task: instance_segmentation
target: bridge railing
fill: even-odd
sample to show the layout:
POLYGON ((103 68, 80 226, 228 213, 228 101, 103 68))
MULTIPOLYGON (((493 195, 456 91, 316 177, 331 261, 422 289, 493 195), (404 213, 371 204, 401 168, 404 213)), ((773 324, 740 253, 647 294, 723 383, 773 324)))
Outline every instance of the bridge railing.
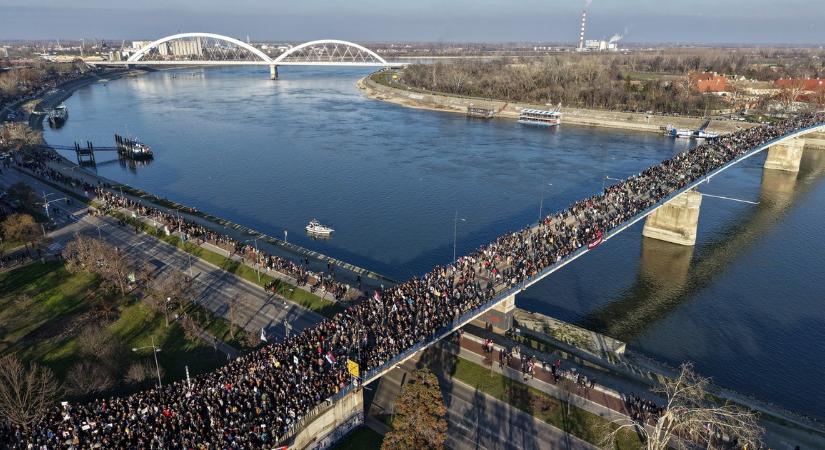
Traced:
MULTIPOLYGON (((358 385, 350 384, 334 395, 317 406, 310 412, 298 420, 284 439, 288 439, 295 435, 305 424, 309 423, 320 414, 327 410, 329 406, 362 384, 368 384, 383 375, 390 370, 397 364, 401 363, 415 354, 447 336, 480 316, 508 297, 518 293, 590 251, 586 244, 556 262, 540 271, 534 276, 516 285, 502 290, 491 300, 478 307, 464 313, 447 325, 440 328, 428 337, 402 352, 381 365, 365 372, 361 378, 362 382, 358 385)), ((775 138, 751 150, 668 195, 658 202, 642 211, 624 223, 605 234, 605 241, 613 237, 647 216, 666 203, 734 165, 758 153, 783 140, 806 134, 816 129, 825 127, 824 123, 801 129, 795 132, 775 138)))

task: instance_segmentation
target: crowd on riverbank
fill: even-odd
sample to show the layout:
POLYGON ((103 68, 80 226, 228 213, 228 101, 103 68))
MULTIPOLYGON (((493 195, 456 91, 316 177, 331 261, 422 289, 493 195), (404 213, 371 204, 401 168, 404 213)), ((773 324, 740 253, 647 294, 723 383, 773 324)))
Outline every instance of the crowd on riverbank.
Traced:
POLYGON ((807 114, 772 125, 743 130, 683 152, 544 219, 537 226, 506 234, 451 264, 374 294, 317 326, 239 358, 214 372, 193 378, 191 386, 182 381, 125 397, 99 399, 89 403, 59 405, 26 430, 6 425, 0 435, 12 448, 26 448, 28 444, 47 447, 200 448, 254 448, 273 445, 287 430, 316 405, 346 388, 351 381, 346 362, 348 358, 359 362, 362 374, 381 366, 420 343, 466 313, 492 301, 498 292, 520 283, 585 246, 599 242, 606 233, 722 165, 775 138, 812 125, 825 123, 825 114, 807 114))
MULTIPOLYGON (((308 285, 313 293, 320 288, 331 294, 336 301, 343 300, 350 289, 350 285, 334 280, 334 267, 328 266, 327 273, 320 273, 309 270, 309 262, 306 258, 302 264, 264 252, 250 241, 242 242, 224 234, 219 233, 176 214, 143 204, 115 192, 100 187, 95 189, 96 200, 104 209, 113 208, 124 208, 134 212, 139 216, 151 219, 161 227, 166 227, 170 233, 181 233, 186 240, 192 239, 199 245, 207 242, 228 252, 232 255, 240 255, 244 262, 250 261, 253 265, 257 265, 268 272, 279 272, 294 279, 298 286, 308 285)), ((266 287, 274 292, 277 288, 277 282, 272 282, 266 287)))

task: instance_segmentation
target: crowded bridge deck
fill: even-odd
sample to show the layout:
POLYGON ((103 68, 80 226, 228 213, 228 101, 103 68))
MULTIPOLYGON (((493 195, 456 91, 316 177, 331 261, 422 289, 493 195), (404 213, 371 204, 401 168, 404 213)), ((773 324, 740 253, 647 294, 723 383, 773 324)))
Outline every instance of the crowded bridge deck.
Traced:
POLYGON ((611 186, 600 193, 544 218, 538 224, 507 234, 448 265, 437 267, 428 273, 372 295, 321 324, 235 360, 213 372, 193 378, 191 386, 183 381, 124 397, 100 399, 90 403, 56 407, 30 430, 6 428, 4 438, 20 449, 29 443, 57 447, 71 446, 186 447, 203 445, 260 447, 282 442, 292 429, 324 401, 341 397, 361 384, 373 381, 402 361, 439 340, 610 239, 684 193, 746 159, 773 146, 825 128, 825 114, 806 114, 780 123, 740 131, 682 153, 611 186), (347 369, 347 359, 356 361, 362 369, 360 381, 354 383, 347 369))

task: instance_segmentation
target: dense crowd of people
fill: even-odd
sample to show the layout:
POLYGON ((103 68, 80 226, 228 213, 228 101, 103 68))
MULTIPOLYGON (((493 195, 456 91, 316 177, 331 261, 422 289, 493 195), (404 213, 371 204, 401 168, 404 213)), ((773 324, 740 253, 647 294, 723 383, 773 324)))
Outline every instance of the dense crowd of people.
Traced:
POLYGON ((622 399, 623 400, 631 420, 640 424, 646 424, 658 419, 660 415, 663 411, 663 407, 650 400, 642 398, 636 395, 633 394, 629 395, 624 395, 622 399))
MULTIPOLYGON (((309 285, 311 292, 322 289, 329 293, 337 300, 342 300, 350 290, 350 285, 334 279, 334 266, 328 264, 326 273, 320 273, 309 270, 309 260, 305 258, 301 263, 277 256, 268 254, 248 241, 242 242, 224 234, 219 233, 184 217, 139 202, 102 187, 95 188, 97 202, 105 209, 112 208, 124 208, 134 212, 139 216, 146 217, 167 228, 170 233, 181 233, 187 240, 192 239, 199 244, 207 242, 223 249, 232 255, 236 254, 267 271, 276 271, 293 278, 299 286, 309 285)), ((278 285, 274 280, 267 288, 274 291, 278 285)))
POLYGON ((346 388, 351 382, 346 359, 358 361, 362 373, 379 367, 467 313, 493 300, 497 293, 519 283, 595 241, 614 228, 724 164, 773 139, 805 127, 825 123, 825 114, 807 114, 772 125, 743 130, 685 151, 542 220, 538 226, 506 234, 457 261, 372 295, 312 328, 234 360, 219 370, 193 378, 191 387, 182 381, 124 397, 99 399, 85 404, 67 404, 54 407, 51 412, 27 429, 6 425, 0 435, 12 448, 43 447, 194 448, 251 448, 272 445, 295 423, 319 403, 346 388))

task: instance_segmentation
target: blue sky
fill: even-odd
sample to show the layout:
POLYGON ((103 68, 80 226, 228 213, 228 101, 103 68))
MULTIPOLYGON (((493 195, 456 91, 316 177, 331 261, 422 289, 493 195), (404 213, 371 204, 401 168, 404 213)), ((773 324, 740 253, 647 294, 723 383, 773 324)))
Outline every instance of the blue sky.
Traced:
MULTIPOLYGON (((0 39, 100 38, 149 39, 181 31, 206 31, 261 40, 306 40, 320 38, 336 38, 360 41, 452 41, 523 42, 574 41, 578 36, 579 17, 586 0, 337 0, 129 0, 0 0, 0 39)), ((593 0, 588 10, 588 38, 603 38, 618 33, 635 42, 780 43, 825 45, 825 0, 593 0)))

